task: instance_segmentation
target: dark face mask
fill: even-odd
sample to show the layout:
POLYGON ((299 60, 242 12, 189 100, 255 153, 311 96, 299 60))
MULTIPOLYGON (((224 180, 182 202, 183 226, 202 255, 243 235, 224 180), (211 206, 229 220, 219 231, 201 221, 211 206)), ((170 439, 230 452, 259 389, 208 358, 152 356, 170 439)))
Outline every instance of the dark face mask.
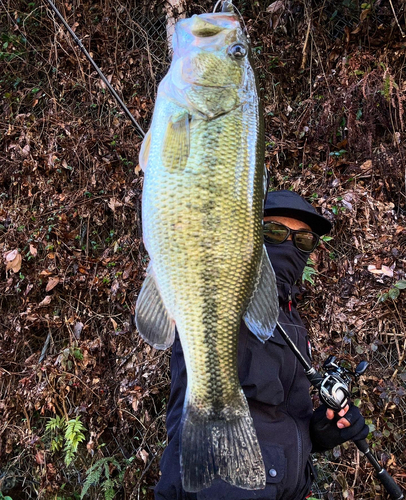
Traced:
POLYGON ((299 279, 300 279, 310 254, 301 251, 295 247, 292 241, 288 240, 281 244, 272 244, 265 242, 266 249, 276 275, 277 281, 279 283, 284 283, 292 285, 299 279))

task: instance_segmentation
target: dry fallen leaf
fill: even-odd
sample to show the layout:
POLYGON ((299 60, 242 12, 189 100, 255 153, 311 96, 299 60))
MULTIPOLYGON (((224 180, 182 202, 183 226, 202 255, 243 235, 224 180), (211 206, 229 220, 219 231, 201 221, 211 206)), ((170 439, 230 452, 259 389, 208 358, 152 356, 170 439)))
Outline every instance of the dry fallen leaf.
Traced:
POLYGON ((40 272, 40 276, 50 276, 52 273, 53 272, 48 270, 44 270, 40 272))
POLYGON ((372 273, 373 274, 382 275, 382 274, 389 277, 393 277, 393 269, 389 268, 388 266, 382 265, 382 267, 381 269, 377 269, 375 265, 368 265, 368 271, 372 273))
POLYGON ((73 331, 75 338, 79 340, 80 338, 81 332, 84 326, 85 325, 81 322, 77 322, 74 327, 73 331))
POLYGON ((267 7, 266 11, 270 13, 276 13, 282 10, 286 7, 285 2, 281 0, 277 0, 275 1, 267 7))
POLYGON ((111 198, 108 203, 108 205, 111 209, 114 212, 117 207, 121 207, 123 204, 115 198, 111 198))
POLYGON ((139 404, 139 401, 136 395, 134 395, 132 401, 131 405, 133 409, 134 412, 137 412, 139 404))
POLYGON ((16 250, 6 252, 4 255, 6 262, 10 262, 14 260, 18 253, 18 249, 14 249, 16 250))
POLYGON ((130 263, 126 265, 123 275, 123 278, 124 280, 128 279, 132 271, 132 264, 130 263))
POLYGON ((22 258, 21 254, 19 253, 18 249, 8 252, 4 255, 6 262, 6 271, 10 270, 14 272, 15 273, 19 272, 21 268, 22 258))
POLYGON ((136 454, 138 458, 141 458, 144 463, 145 464, 146 464, 148 459, 149 455, 146 451, 145 449, 140 449, 142 450, 139 450, 137 454, 136 454))
POLYGON ((361 23, 368 15, 371 11, 371 9, 364 9, 361 13, 360 18, 361 23))
POLYGON ((286 4, 284 0, 276 0, 271 4, 267 7, 266 11, 271 14, 270 25, 271 28, 276 29, 279 23, 280 18, 286 8, 286 4))
POLYGON ((43 451, 38 451, 35 456, 36 463, 40 465, 45 463, 45 455, 43 451))
POLYGON ((48 295, 50 296, 46 296, 39 304, 39 306, 46 306, 50 304, 52 297, 52 296, 48 295))
POLYGON ((29 250, 31 254, 33 257, 37 256, 38 251, 37 250, 36 246, 35 248, 31 243, 29 246, 29 250))
POLYGON ((381 271, 382 269, 382 274, 389 277, 393 277, 393 269, 390 268, 390 267, 383 265, 382 266, 381 271))
POLYGON ((60 278, 57 276, 55 277, 51 277, 48 282, 46 288, 46 292, 48 292, 54 288, 60 282, 60 278))
POLYGON ((363 172, 369 171, 372 167, 372 160, 368 159, 370 160, 366 160, 360 167, 363 172))

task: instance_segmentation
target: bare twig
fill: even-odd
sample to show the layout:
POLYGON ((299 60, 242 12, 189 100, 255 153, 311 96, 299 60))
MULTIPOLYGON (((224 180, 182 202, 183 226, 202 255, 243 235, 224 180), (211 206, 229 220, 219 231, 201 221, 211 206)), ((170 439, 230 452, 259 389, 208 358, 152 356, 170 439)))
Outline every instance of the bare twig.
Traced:
POLYGON ((308 25, 305 40, 302 53, 303 54, 302 61, 300 69, 303 70, 304 70, 307 62, 307 51, 309 39, 310 32, 311 26, 311 19, 309 16, 308 21, 308 25))
POLYGON ((398 27, 401 33, 402 37, 404 37, 406 36, 401 27, 398 19, 393 5, 392 0, 389 0, 394 17, 398 27))

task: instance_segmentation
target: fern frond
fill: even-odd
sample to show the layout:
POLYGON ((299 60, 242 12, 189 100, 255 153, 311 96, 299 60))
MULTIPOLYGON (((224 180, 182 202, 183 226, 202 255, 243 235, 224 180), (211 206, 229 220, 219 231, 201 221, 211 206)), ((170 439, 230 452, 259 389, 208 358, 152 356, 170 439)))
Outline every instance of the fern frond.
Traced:
POLYGON ((117 487, 117 485, 114 480, 110 479, 109 479, 104 482, 103 487, 105 500, 113 500, 116 494, 115 487, 117 487))
POLYGON ((87 472, 87 477, 84 483, 84 485, 81 494, 81 500, 82 500, 85 495, 91 486, 95 486, 99 483, 102 471, 102 468, 97 461, 87 472))
POLYGON ((51 450, 52 452, 59 451, 63 448, 63 437, 59 435, 56 435, 51 441, 51 450))
POLYGON ((81 500, 88 491, 91 486, 97 486, 99 483, 105 493, 105 498, 114 498, 115 494, 115 489, 121 485, 122 480, 125 470, 123 471, 120 463, 113 457, 105 457, 100 459, 91 466, 86 473, 87 477, 85 481, 83 489, 81 493, 81 500), (119 477, 113 479, 110 478, 110 463, 120 471, 119 477), (103 471, 105 476, 105 480, 101 478, 103 471))
POLYGON ((65 445, 64 450, 66 454, 65 457, 65 464, 68 465, 72 462, 77 451, 78 445, 85 440, 85 436, 82 431, 86 429, 80 421, 80 415, 74 419, 68 421, 65 432, 65 445))
POLYGON ((48 423, 47 423, 45 428, 45 432, 49 432, 53 433, 64 430, 66 425, 65 418, 63 417, 57 416, 49 419, 48 423))

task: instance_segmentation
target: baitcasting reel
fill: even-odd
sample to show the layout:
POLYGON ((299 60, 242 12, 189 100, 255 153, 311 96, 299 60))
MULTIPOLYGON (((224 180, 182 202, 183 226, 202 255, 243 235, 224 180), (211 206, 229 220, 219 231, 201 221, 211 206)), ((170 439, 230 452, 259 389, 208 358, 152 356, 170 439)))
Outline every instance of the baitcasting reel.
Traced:
POLYGON ((336 361, 336 357, 331 355, 326 360, 323 365, 325 373, 323 379, 318 378, 316 387, 319 389, 320 398, 324 404, 335 412, 338 412, 346 406, 349 402, 351 395, 349 388, 352 378, 356 379, 365 372, 369 365, 368 361, 361 361, 357 366, 354 372, 344 367, 337 365, 336 361))

